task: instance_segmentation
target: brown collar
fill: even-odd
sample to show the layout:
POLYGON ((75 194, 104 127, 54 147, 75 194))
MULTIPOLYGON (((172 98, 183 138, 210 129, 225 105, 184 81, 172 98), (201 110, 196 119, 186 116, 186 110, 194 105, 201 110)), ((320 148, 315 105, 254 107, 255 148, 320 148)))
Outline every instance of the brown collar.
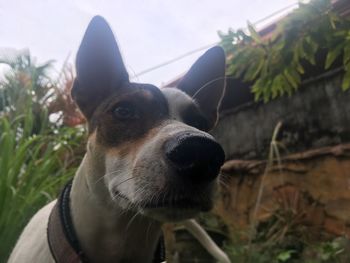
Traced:
MULTIPOLYGON (((47 237, 50 250, 53 257, 56 263, 88 263, 88 261, 80 246, 72 221, 70 211, 70 193, 72 182, 70 181, 64 188, 50 214, 47 229, 47 237)), ((153 263, 163 262, 165 259, 165 250, 163 238, 160 239, 154 256, 153 263)))
POLYGON ((70 198, 69 198, 72 182, 70 181, 64 188, 61 193, 53 209, 52 210, 49 218, 47 232, 48 242, 52 256, 54 257, 56 263, 80 263, 87 262, 86 258, 81 248, 74 229, 71 217, 70 210, 70 198))

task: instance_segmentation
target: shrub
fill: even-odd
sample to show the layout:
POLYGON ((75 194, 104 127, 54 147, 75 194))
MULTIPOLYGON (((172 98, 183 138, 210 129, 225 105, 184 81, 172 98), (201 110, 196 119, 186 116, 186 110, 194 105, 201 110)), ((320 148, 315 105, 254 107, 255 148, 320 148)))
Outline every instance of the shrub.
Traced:
POLYGON ((344 72, 342 87, 344 91, 350 88, 350 19, 339 16, 333 11, 332 0, 313 0, 308 4, 300 4, 299 8, 277 23, 276 27, 269 37, 261 37, 252 24, 248 24, 248 34, 242 30, 230 30, 226 33, 219 33, 222 45, 228 56, 228 75, 248 83, 252 83, 252 91, 255 95, 255 99, 267 101, 286 94, 290 95, 299 88, 304 77, 315 72, 326 71, 336 64, 342 67, 344 72))
POLYGON ((56 84, 47 74, 51 64, 47 63, 40 66, 36 66, 29 54, 22 54, 11 60, 1 60, 11 67, 0 84, 0 213, 0 262, 5 262, 21 231, 33 214, 42 206, 55 198, 59 190, 73 175, 82 156, 81 148, 84 129, 67 127, 57 122, 50 122, 49 107, 56 99, 55 90, 60 88, 56 84))

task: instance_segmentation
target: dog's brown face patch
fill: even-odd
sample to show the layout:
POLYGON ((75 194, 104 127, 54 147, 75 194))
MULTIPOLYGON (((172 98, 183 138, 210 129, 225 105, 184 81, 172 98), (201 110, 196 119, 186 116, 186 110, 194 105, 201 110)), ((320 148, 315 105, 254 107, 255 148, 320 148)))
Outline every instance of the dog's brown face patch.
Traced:
POLYGON ((96 143, 109 148, 120 147, 124 144, 132 144, 142 138, 147 136, 147 134, 151 129, 160 125, 160 123, 167 119, 169 115, 167 101, 159 89, 154 86, 146 84, 141 84, 127 83, 119 90, 117 95, 112 96, 103 102, 96 110, 89 122, 89 133, 96 132, 96 143))

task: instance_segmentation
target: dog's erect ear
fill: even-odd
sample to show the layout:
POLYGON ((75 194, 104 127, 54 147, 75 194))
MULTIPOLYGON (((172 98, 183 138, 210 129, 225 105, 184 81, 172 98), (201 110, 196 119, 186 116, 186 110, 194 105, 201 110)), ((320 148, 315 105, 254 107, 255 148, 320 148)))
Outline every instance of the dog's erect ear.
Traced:
POLYGON ((95 16, 89 24, 78 51, 76 59, 76 66, 77 76, 73 85, 72 92, 72 96, 87 119, 89 119, 98 105, 106 98, 112 94, 123 82, 127 82, 129 78, 118 47, 112 31, 105 19, 99 16, 95 16))
POLYGON ((199 58, 185 75, 178 85, 178 88, 190 95, 199 105, 202 111, 208 119, 211 129, 215 126, 218 120, 218 111, 225 89, 225 54, 222 48, 217 46, 210 49, 199 58))

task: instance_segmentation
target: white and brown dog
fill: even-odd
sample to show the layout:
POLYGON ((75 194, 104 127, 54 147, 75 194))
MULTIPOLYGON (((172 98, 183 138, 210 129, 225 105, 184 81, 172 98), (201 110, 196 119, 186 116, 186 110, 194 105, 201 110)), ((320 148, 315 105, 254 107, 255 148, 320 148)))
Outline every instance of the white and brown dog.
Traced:
POLYGON ((90 23, 80 46, 76 60, 77 75, 72 90, 72 96, 88 121, 89 135, 86 154, 75 176, 71 186, 56 200, 43 207, 31 220, 24 230, 9 259, 9 263, 88 262, 152 262, 161 233, 161 226, 163 222, 179 221, 194 217, 198 212, 211 210, 219 170, 225 159, 223 149, 207 132, 215 126, 218 118, 218 108, 224 92, 225 55, 221 47, 213 47, 198 59, 176 88, 160 89, 150 84, 139 84, 130 82, 112 31, 104 19, 97 16, 90 23), (62 229, 50 231, 49 220, 55 229, 61 224, 64 234, 75 251, 78 258, 68 259, 69 252, 65 251, 65 242, 59 234, 62 229), (58 205, 58 216, 52 215, 58 205))

